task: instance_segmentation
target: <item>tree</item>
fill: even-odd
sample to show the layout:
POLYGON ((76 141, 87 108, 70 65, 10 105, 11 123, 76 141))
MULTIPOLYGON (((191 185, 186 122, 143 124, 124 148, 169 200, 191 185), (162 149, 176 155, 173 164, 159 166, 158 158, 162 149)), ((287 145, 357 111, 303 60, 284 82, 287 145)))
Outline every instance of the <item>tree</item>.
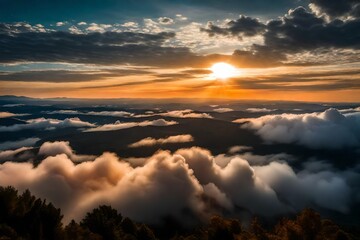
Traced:
POLYGON ((80 225, 85 228, 89 229, 90 231, 99 235, 106 239, 112 240, 113 239, 119 239, 120 235, 119 231, 120 229, 120 225, 123 219, 121 215, 116 210, 109 206, 102 205, 92 211, 91 213, 87 213, 86 217, 81 221, 80 225))
POLYGON ((17 235, 27 239, 55 239, 53 240, 62 239, 62 217, 60 209, 55 208, 51 203, 47 204, 46 202, 31 195, 29 191, 25 191, 22 195, 18 196, 18 191, 11 187, 0 187, 0 224, 8 226, 2 228, 4 232, 7 229, 13 229, 17 234, 17 235))
POLYGON ((210 223, 208 233, 208 239, 211 240, 215 240, 219 239, 226 240, 233 240, 234 238, 233 234, 229 228, 229 227, 225 221, 224 220, 224 219, 218 216, 214 216, 216 217, 212 217, 210 223))

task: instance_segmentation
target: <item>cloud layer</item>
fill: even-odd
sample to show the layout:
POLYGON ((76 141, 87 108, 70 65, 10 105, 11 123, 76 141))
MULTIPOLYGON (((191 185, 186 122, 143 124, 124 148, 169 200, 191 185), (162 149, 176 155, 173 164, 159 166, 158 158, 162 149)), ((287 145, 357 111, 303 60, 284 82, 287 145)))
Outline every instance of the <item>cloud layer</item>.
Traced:
POLYGON ((358 113, 348 114, 343 114, 335 109, 329 109, 320 113, 298 114, 267 115, 259 118, 241 119, 233 121, 239 123, 244 123, 243 128, 254 129, 267 143, 293 143, 316 149, 326 148, 331 149, 338 149, 346 147, 356 147, 360 146, 360 116, 358 113))
POLYGON ((171 143, 183 143, 195 141, 191 135, 187 134, 184 135, 182 135, 170 136, 166 138, 155 139, 150 137, 146 138, 134 143, 130 144, 129 147, 134 148, 139 147, 150 146, 166 144, 171 143))
POLYGON ((33 62, 60 62, 77 63, 100 64, 129 64, 153 66, 172 66, 185 65, 186 60, 194 60, 198 57, 192 53, 188 48, 180 47, 170 47, 164 46, 164 42, 173 38, 176 34, 169 32, 162 32, 153 34, 134 32, 125 32, 107 31, 106 27, 103 31, 94 31, 94 29, 87 29, 91 32, 51 31, 24 23, 10 24, 0 23, 0 34, 4 51, 0 50, 0 62, 5 63, 24 61, 33 62), (36 54, 32 54, 35 50, 36 54))
POLYGON ((308 206, 323 209, 328 209, 344 213, 348 211, 357 188, 356 183, 359 176, 358 172, 323 170, 312 171, 313 166, 296 173, 287 163, 275 161, 261 166, 251 166, 247 160, 236 156, 230 158, 227 164, 223 166, 217 165, 214 158, 209 151, 195 147, 188 149, 182 149, 172 154, 166 151, 161 151, 146 159, 143 164, 136 168, 111 153, 103 153, 100 157, 85 156, 81 163, 75 164, 73 159, 76 155, 67 142, 43 143, 38 154, 44 159, 36 168, 30 163, 6 162, 0 165, 0 177, 2 186, 12 185, 21 190, 29 188, 36 196, 45 198, 62 208, 66 221, 73 219, 81 219, 85 213, 100 204, 110 204, 123 214, 136 220, 151 223, 159 223, 166 217, 172 217, 189 223, 200 220, 204 220, 212 214, 226 212, 236 215, 245 212, 269 217, 296 211, 308 206))
POLYGON ((150 121, 134 122, 124 122, 116 121, 115 123, 111 124, 107 124, 93 128, 85 130, 85 132, 89 132, 106 131, 112 131, 130 128, 137 127, 154 126, 161 127, 173 125, 178 124, 178 122, 174 121, 167 121, 163 119, 159 119, 150 121))
POLYGON ((38 129, 51 130, 58 128, 75 127, 95 127, 95 125, 91 123, 87 122, 85 122, 76 117, 74 118, 67 118, 64 120, 42 118, 27 120, 26 123, 22 124, 18 124, 7 126, 0 126, 0 132, 12 132, 24 130, 38 129))
POLYGON ((9 112, 0 112, 0 118, 8 118, 10 117, 23 116, 28 114, 17 114, 9 112))
POLYGON ((187 109, 183 110, 177 110, 169 111, 161 113, 154 113, 142 115, 134 115, 134 117, 144 117, 159 116, 177 118, 213 118, 212 116, 207 113, 202 113, 194 112, 194 111, 190 109, 187 109))
MULTIPOLYGON (((254 44, 250 50, 236 50, 233 55, 234 63, 242 63, 246 64, 246 61, 253 61, 263 66, 270 65, 274 66, 285 63, 292 54, 299 53, 305 53, 311 51, 316 51, 320 53, 326 51, 330 53, 331 49, 348 49, 359 50, 359 35, 354 34, 360 26, 359 12, 360 6, 357 1, 351 0, 328 1, 320 0, 312 0, 309 9, 301 6, 291 9, 284 16, 270 20, 266 22, 261 22, 257 19, 245 16, 241 16, 237 19, 228 21, 224 26, 220 26, 210 23, 207 28, 201 28, 210 35, 208 36, 222 35, 235 36, 241 38, 245 36, 262 36, 264 40, 262 44, 254 44), (325 18, 330 15, 330 19, 325 18)), ((305 61, 303 56, 302 61, 305 61)), ((313 61, 312 64, 317 64, 313 61)))
POLYGON ((16 141, 8 141, 0 143, 0 150, 13 149, 23 147, 27 147, 35 145, 36 142, 40 140, 39 138, 26 138, 28 139, 23 139, 16 141))

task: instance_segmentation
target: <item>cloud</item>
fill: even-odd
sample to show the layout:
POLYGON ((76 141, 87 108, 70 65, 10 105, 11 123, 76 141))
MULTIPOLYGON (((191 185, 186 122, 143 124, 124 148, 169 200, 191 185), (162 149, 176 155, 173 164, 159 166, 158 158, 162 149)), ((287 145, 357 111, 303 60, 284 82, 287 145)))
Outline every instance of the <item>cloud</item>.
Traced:
POLYGON ((26 138, 28 139, 24 139, 16 141, 8 141, 1 143, 0 144, 0 150, 14 149, 16 148, 23 147, 27 147, 35 145, 35 143, 39 141, 41 139, 37 138, 26 138))
POLYGON ((133 117, 140 118, 155 116, 159 116, 177 118, 213 118, 210 114, 206 113, 197 113, 190 109, 187 109, 183 110, 175 110, 162 113, 155 113, 138 115, 134 115, 133 117))
POLYGON ((60 154, 64 154, 70 159, 74 162, 93 161, 96 157, 97 156, 89 155, 80 155, 76 154, 74 150, 70 147, 70 143, 68 142, 60 141, 57 141, 53 142, 46 142, 41 145, 38 152, 38 155, 45 157, 56 156, 60 154))
POLYGON ((355 191, 360 176, 357 172, 322 170, 313 172, 308 169, 295 173, 291 167, 285 163, 273 162, 260 166, 251 166, 246 160, 236 156, 232 157, 226 166, 221 167, 215 163, 215 158, 206 150, 198 148, 182 149, 172 154, 166 151, 161 151, 143 161, 142 165, 134 168, 128 163, 119 159, 114 153, 104 153, 98 157, 75 164, 68 155, 75 155, 67 142, 56 142, 46 143, 40 148, 42 153, 46 152, 56 156, 44 156, 40 164, 35 167, 29 162, 22 163, 6 162, 0 165, 0 177, 2 186, 12 185, 21 190, 29 189, 34 194, 39 197, 45 198, 61 208, 66 223, 73 219, 78 220, 84 217, 85 213, 101 204, 110 204, 124 215, 138 221, 143 221, 149 223, 160 223, 164 218, 169 216, 190 224, 200 220, 204 220, 214 213, 219 213, 219 207, 232 215, 245 211, 253 214, 270 217, 285 213, 295 212, 305 207, 313 207, 319 210, 326 209, 344 213, 348 211, 352 200, 350 196, 355 191), (216 203, 216 207, 205 199, 210 199, 216 203), (350 174, 355 182, 348 181, 350 174))
POLYGON ((16 22, 18 23, 10 24, 4 23, 0 23, 0 34, 5 34, 5 35, 21 33, 42 33, 46 32, 46 29, 41 25, 31 25, 27 23, 23 22, 16 22))
POLYGON ((45 113, 50 114, 61 114, 76 115, 81 114, 81 112, 77 110, 56 110, 54 111, 48 111, 45 113))
POLYGON ((249 146, 233 146, 229 148, 228 152, 229 154, 233 154, 246 151, 251 151, 253 148, 249 146))
POLYGON ((342 21, 338 19, 327 23, 323 18, 316 16, 315 13, 309 11, 302 7, 299 7, 288 11, 290 12, 281 19, 269 21, 267 25, 268 31, 265 35, 265 43, 267 47, 274 48, 291 53, 306 50, 311 50, 323 48, 342 48, 359 49, 360 46, 358 36, 354 36, 353 31, 359 27, 360 23, 359 19, 349 20, 342 21))
POLYGON ((358 17, 360 16, 358 10, 360 5, 358 1, 356 0, 311 0, 310 7, 311 8, 319 14, 325 13, 328 17, 334 18, 343 16, 347 17, 348 16, 358 17))
POLYGON ((309 201, 314 201, 316 205, 329 209, 344 213, 349 212, 349 202, 351 190, 346 181, 345 177, 333 172, 326 171, 310 174, 305 171, 297 174, 285 163, 273 162, 266 166, 254 167, 256 174, 265 181, 280 195, 285 198, 283 200, 290 202, 299 209, 306 207, 305 203, 309 201), (298 189, 295 192, 294 189, 298 189))
POLYGON ((130 128, 137 127, 153 126, 157 126, 160 127, 174 125, 179 123, 175 121, 167 121, 163 119, 157 119, 157 120, 138 122, 124 122, 116 121, 115 123, 111 124, 107 124, 97 127, 85 130, 85 132, 89 132, 106 131, 112 131, 130 128))
POLYGON ((59 27, 63 26, 67 24, 67 22, 58 22, 57 21, 56 26, 59 27))
POLYGON ((207 28, 201 28, 201 31, 207 32, 210 36, 213 36, 218 34, 223 35, 229 35, 236 36, 240 38, 245 37, 252 37, 260 34, 264 32, 266 28, 266 25, 262 23, 257 19, 241 15, 240 14, 240 18, 236 20, 231 20, 226 23, 224 27, 219 27, 215 25, 211 22, 209 22, 207 28))
POLYGON ((352 108, 342 109, 337 110, 342 113, 349 113, 356 112, 360 112, 360 107, 356 107, 352 108))
MULTIPOLYGON (((250 63, 264 67, 269 66, 274 66, 292 63, 293 64, 303 64, 311 59, 305 55, 301 58, 302 62, 290 60, 293 55, 298 53, 327 54, 331 56, 334 49, 339 50, 351 49, 355 51, 360 49, 360 41, 359 36, 353 34, 360 26, 359 11, 360 5, 351 0, 330 1, 314 0, 310 6, 310 10, 300 6, 289 10, 287 14, 276 19, 272 19, 264 23, 258 20, 243 16, 236 20, 232 20, 224 27, 211 24, 206 28, 201 30, 209 33, 210 36, 219 35, 223 35, 236 36, 241 38, 244 36, 260 36, 264 39, 262 44, 254 44, 248 49, 239 49, 234 52, 231 60, 233 64, 242 65, 250 63), (345 12, 351 11, 352 18, 335 18, 328 22, 323 16, 319 16, 314 6, 322 11, 335 13, 336 11, 345 12), (345 5, 345 8, 340 7, 345 5)), ((343 61, 346 61, 348 55, 344 53, 340 56, 344 56, 343 61)), ((356 54, 352 58, 355 62, 357 59, 356 54)), ((311 64, 319 64, 312 60, 311 64)), ((329 63, 333 60, 330 56, 329 63)), ((313 55, 312 59, 316 58, 313 55)))
MULTIPOLYGON (((186 39, 171 32, 163 32, 175 21, 182 21, 187 19, 180 14, 176 14, 174 19, 167 17, 161 17, 157 19, 145 19, 143 28, 139 27, 137 22, 127 22, 123 24, 79 23, 67 31, 60 31, 56 29, 47 29, 40 25, 32 25, 24 22, 14 23, 0 23, 0 32, 5 51, 0 52, 0 62, 4 63, 25 62, 59 62, 110 65, 135 65, 163 67, 186 67, 207 66, 211 63, 217 61, 231 60, 232 64, 240 66, 259 67, 271 67, 286 64, 304 64, 308 63, 321 64, 313 59, 320 54, 327 55, 327 62, 332 62, 331 54, 339 50, 344 50, 341 54, 337 54, 338 61, 345 62, 349 57, 348 49, 356 51, 351 55, 352 62, 357 60, 359 45, 359 36, 353 34, 359 27, 359 19, 360 5, 356 0, 312 0, 309 8, 301 7, 292 8, 283 16, 266 21, 242 15, 235 19, 210 23, 204 28, 203 24, 195 22, 182 26, 171 26, 173 31, 180 32, 184 29, 196 28, 208 33, 210 36, 219 35, 224 39, 231 37, 241 38, 240 48, 233 52, 232 56, 215 54, 205 55, 200 52, 209 52, 209 41, 203 38, 203 34, 197 34, 199 39, 186 39), (205 47, 208 51, 199 51, 194 41, 205 47), (293 58, 294 54, 304 54, 296 62, 293 58), (253 44, 243 37, 257 37, 252 40, 253 44), (330 20, 323 16, 324 13, 333 16, 330 20), (38 54, 32 54, 34 50, 38 54)), ((244 3, 225 3, 226 6, 233 8, 244 3)), ((223 7, 224 3, 211 3, 212 6, 223 7)), ((295 7, 293 2, 282 6, 295 7)), ((257 6, 264 7, 263 1, 258 2, 257 6)), ((237 44, 231 43, 230 47, 234 49, 237 44)))
POLYGON ((124 64, 154 66, 171 67, 186 66, 198 64, 202 58, 191 52, 189 48, 181 47, 164 46, 166 41, 174 38, 176 33, 168 32, 160 32, 154 34, 128 31, 112 31, 108 30, 111 26, 95 23, 87 25, 87 32, 81 31, 61 31, 53 30, 45 31, 40 31, 35 27, 28 24, 21 25, 0 23, 0 38, 1 36, 4 51, 0 50, 0 63, 27 62, 59 62, 110 65, 119 65, 124 64), (37 54, 33 54, 34 50, 37 54))
POLYGON ((235 111, 233 109, 229 108, 217 108, 212 110, 219 113, 223 113, 235 111))
MULTIPOLYGON (((33 159, 34 155, 31 152, 27 151, 32 149, 32 147, 22 147, 14 150, 10 150, 0 151, 0 163, 7 162, 7 161, 22 162, 31 162, 33 159)), ((0 168, 1 170, 1 166, 0 168)))
POLYGON ((106 111, 94 112, 96 111, 83 112, 75 110, 58 110, 54 111, 46 112, 48 114, 58 114, 77 115, 85 115, 102 116, 121 117, 129 117, 135 115, 131 113, 124 111, 106 111))
POLYGON ((7 162, 0 166, 1 184, 7 185, 11 184, 20 189, 29 188, 35 195, 43 197, 53 202, 57 206, 61 207, 65 215, 65 221, 69 221, 74 218, 78 220, 83 217, 86 211, 90 210, 101 202, 105 204, 110 204, 114 207, 121 210, 122 214, 138 220, 153 222, 161 221, 162 217, 171 216, 179 218, 186 217, 183 209, 188 209, 192 212, 199 212, 198 194, 201 193, 201 187, 194 177, 184 161, 180 156, 172 156, 166 152, 162 152, 148 159, 146 166, 133 168, 127 163, 120 161, 114 154, 106 153, 91 162, 86 162, 75 165, 64 153, 53 157, 48 157, 35 168, 29 163, 20 164, 7 162), (15 181, 14 176, 9 176, 15 173, 20 176, 15 181), (51 185, 56 192, 47 187, 51 185))
POLYGON ((69 27, 68 29, 71 34, 84 34, 84 32, 76 26, 72 25, 74 26, 69 27))
POLYGON ((5 107, 14 107, 25 106, 25 104, 6 104, 1 106, 5 107))
POLYGON ((268 143, 293 143, 316 149, 339 149, 349 147, 358 147, 360 144, 360 115, 357 113, 344 115, 335 109, 329 109, 320 113, 296 114, 266 115, 259 118, 241 119, 236 120, 233 122, 243 123, 242 127, 252 129, 268 143))
POLYGON ((176 19, 181 21, 185 21, 189 19, 181 14, 176 14, 176 19))
POLYGON ((156 115, 158 115, 167 117, 180 118, 211 118, 213 117, 206 113, 197 113, 192 110, 188 109, 184 110, 177 110, 171 111, 164 113, 160 113, 156 115))
POLYGON ((268 112, 276 111, 277 109, 260 108, 259 108, 247 108, 246 111, 255 113, 268 112))
POLYGON ((146 138, 134 143, 129 145, 129 147, 134 148, 148 146, 161 145, 171 143, 183 143, 195 141, 191 135, 187 134, 184 135, 180 135, 172 136, 166 138, 162 138, 156 139, 150 137, 146 138))
POLYGON ((257 89, 298 91, 332 91, 337 90, 360 89, 360 81, 359 70, 355 68, 349 68, 347 69, 335 71, 331 70, 325 70, 321 72, 315 72, 291 74, 276 74, 269 76, 259 76, 256 78, 240 78, 232 80, 234 84, 243 89, 257 89))
POLYGON ((134 114, 124 111, 103 111, 99 112, 92 111, 84 113, 86 115, 90 115, 105 116, 122 117, 128 117, 133 115, 134 114))
POLYGON ((17 114, 9 112, 0 112, 0 118, 7 118, 12 117, 21 116, 30 115, 28 114, 17 114))
POLYGON ((139 75, 148 74, 152 72, 138 69, 103 69, 101 70, 74 71, 66 70, 35 70, 29 71, 7 72, 0 72, 0 81, 12 81, 35 82, 54 82, 58 83, 75 82, 80 82, 98 80, 102 80, 107 79, 113 77, 117 77, 133 75, 139 75))
POLYGON ((122 26, 128 28, 138 28, 139 26, 140 25, 136 22, 135 22, 129 21, 131 22, 127 22, 121 25, 122 26))
POLYGON ((87 127, 95 127, 95 125, 91 123, 82 121, 78 118, 67 118, 63 120, 54 119, 42 118, 37 118, 39 119, 34 119, 28 120, 23 124, 18 124, 7 126, 0 126, 0 132, 11 132, 25 130, 33 129, 37 129, 52 130, 57 128, 78 127, 76 128, 87 127))
POLYGON ((111 28, 113 26, 109 24, 104 24, 90 23, 88 27, 86 29, 87 31, 94 32, 98 32, 103 33, 107 31, 107 29, 111 28))
POLYGON ((170 25, 174 23, 174 20, 172 18, 166 17, 160 17, 159 19, 158 17, 158 22, 161 24, 166 25, 170 25))

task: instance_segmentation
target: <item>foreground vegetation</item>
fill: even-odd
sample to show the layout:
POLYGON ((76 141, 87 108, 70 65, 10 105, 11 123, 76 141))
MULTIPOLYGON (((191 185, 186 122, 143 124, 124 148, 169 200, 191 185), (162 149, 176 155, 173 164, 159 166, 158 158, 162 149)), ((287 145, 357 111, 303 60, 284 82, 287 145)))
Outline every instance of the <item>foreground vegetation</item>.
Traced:
POLYGON ((130 218, 125 218, 114 209, 109 206, 100 206, 89 213, 85 217, 79 224, 72 220, 67 226, 63 226, 62 219, 61 210, 56 208, 50 203, 32 196, 29 191, 19 194, 17 190, 12 187, 0 187, 0 240, 8 239, 55 240, 105 240, 128 239, 152 240, 157 239, 190 240, 202 239, 207 240, 231 240, 235 239, 270 240, 336 240, 359 239, 359 232, 344 230, 330 220, 322 219, 319 214, 312 210, 308 209, 304 210, 294 219, 284 219, 280 221, 270 230, 265 230, 256 219, 252 223, 248 229, 244 229, 238 220, 232 219, 225 219, 218 216, 214 216, 208 225, 185 231, 181 231, 177 227, 152 228, 144 224, 133 222, 130 218))

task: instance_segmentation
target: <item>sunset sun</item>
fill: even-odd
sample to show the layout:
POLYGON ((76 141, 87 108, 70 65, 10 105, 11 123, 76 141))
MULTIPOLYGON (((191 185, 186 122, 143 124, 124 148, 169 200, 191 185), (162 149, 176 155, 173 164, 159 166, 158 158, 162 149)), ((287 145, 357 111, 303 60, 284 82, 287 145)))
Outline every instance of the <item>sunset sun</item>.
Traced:
POLYGON ((226 63, 221 62, 215 64, 210 68, 212 72, 212 76, 217 79, 225 80, 229 78, 234 76, 236 72, 236 68, 231 65, 226 63))

